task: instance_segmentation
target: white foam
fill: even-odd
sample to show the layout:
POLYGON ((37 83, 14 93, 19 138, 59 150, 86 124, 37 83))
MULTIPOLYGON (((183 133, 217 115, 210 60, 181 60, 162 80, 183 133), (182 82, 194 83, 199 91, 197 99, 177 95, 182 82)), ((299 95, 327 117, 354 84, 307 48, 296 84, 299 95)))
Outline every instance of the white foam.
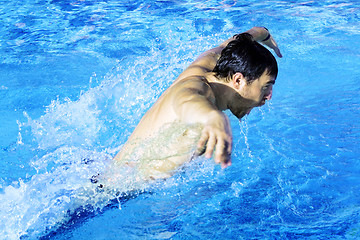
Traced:
POLYGON ((3 205, 0 209, 0 236, 9 239, 18 239, 22 236, 35 238, 55 229, 67 222, 75 210, 89 205, 92 209, 98 209, 105 206, 121 192, 134 188, 140 188, 145 185, 123 179, 116 182, 117 186, 113 186, 113 191, 99 191, 96 184, 89 182, 92 176, 102 173, 115 154, 126 140, 141 117, 166 87, 170 85, 178 71, 186 66, 186 61, 170 58, 171 53, 180 49, 171 48, 168 55, 163 55, 155 51, 146 56, 136 57, 123 60, 106 76, 98 80, 96 75, 91 77, 90 82, 100 82, 99 86, 91 87, 81 93, 78 100, 62 99, 54 99, 41 117, 34 119, 24 112, 27 122, 18 122, 19 129, 18 144, 27 145, 39 150, 39 156, 34 156, 30 164, 36 170, 36 174, 26 181, 20 180, 16 183, 4 187, 4 193, 0 195, 0 201, 3 205))

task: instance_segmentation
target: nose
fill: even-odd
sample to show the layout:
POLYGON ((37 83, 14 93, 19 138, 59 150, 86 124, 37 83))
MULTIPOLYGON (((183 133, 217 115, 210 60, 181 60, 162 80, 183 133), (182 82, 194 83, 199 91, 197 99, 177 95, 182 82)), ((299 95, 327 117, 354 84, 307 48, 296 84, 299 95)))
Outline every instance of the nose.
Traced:
POLYGON ((265 100, 271 100, 272 96, 272 85, 266 93, 264 97, 265 100))

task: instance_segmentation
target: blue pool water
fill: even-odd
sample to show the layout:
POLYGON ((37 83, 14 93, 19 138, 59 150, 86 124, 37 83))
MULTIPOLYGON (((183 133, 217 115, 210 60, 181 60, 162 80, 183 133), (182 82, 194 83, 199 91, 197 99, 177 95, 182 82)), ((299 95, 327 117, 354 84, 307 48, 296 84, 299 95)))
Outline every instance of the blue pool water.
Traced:
POLYGON ((353 0, 295 1, 185 1, 148 1, 27 0, 23 1, 1 1, 0 12, 0 133, 0 239, 360 239, 360 229, 360 2, 353 0), (254 26, 267 26, 277 41, 284 57, 278 60, 279 73, 272 101, 260 109, 255 110, 239 124, 235 117, 230 117, 234 136, 233 165, 223 171, 211 161, 199 158, 168 180, 141 186, 142 191, 115 197, 88 187, 91 176, 103 171, 111 159, 120 149, 144 113, 184 68, 201 53, 233 35, 254 26))

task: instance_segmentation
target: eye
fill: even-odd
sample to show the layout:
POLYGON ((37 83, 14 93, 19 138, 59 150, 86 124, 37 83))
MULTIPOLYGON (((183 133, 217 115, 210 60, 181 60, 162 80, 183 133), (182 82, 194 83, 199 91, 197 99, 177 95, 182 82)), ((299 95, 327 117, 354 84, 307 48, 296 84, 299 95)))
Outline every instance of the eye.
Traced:
POLYGON ((266 85, 262 87, 262 90, 265 91, 273 84, 266 84, 266 85))
POLYGON ((275 84, 275 80, 272 80, 268 82, 262 87, 262 91, 266 91, 275 84))

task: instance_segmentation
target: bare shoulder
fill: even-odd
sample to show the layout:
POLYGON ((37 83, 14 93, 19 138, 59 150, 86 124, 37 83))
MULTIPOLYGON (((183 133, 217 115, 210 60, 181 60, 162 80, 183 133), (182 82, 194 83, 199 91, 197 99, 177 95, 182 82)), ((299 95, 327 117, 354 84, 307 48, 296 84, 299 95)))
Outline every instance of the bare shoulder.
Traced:
POLYGON ((175 83, 171 87, 174 92, 183 91, 188 91, 190 90, 203 93, 207 92, 212 89, 211 88, 208 81, 205 76, 199 75, 191 75, 174 82, 175 83))
POLYGON ((220 48, 215 48, 206 52, 201 55, 182 72, 177 79, 178 80, 179 80, 193 76, 204 76, 210 72, 212 72, 216 64, 216 63, 220 56, 220 48))
POLYGON ((198 102, 198 98, 204 98, 213 103, 215 100, 215 96, 211 87, 207 79, 203 76, 190 76, 175 82, 168 90, 169 90, 167 98, 170 104, 171 104, 175 111, 178 106, 178 104, 194 102, 198 102))

